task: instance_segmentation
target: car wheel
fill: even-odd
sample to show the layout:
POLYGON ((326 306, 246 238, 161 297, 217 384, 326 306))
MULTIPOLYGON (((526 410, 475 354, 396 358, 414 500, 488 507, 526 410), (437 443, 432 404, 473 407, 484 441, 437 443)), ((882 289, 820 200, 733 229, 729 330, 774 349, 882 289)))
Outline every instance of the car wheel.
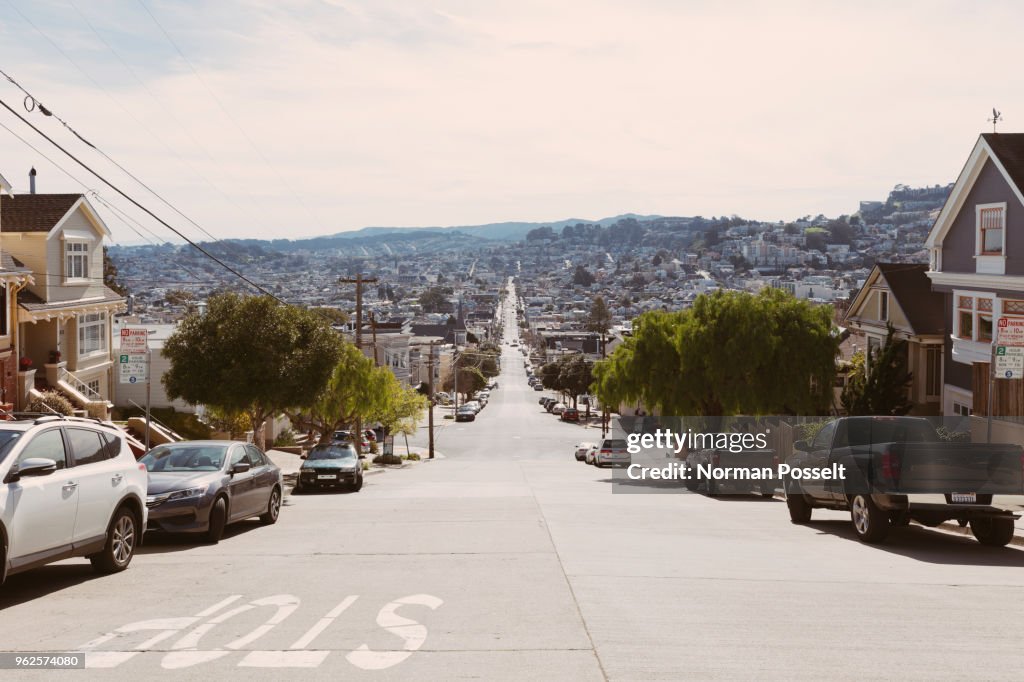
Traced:
POLYGON ((860 494, 853 496, 850 504, 851 510, 851 521, 858 538, 864 543, 878 543, 884 540, 889 530, 889 516, 876 505, 870 495, 860 494))
POLYGON ((364 475, 360 474, 357 479, 355 483, 351 487, 352 492, 359 492, 363 485, 363 476, 364 475))
POLYGON ((696 492, 699 488, 700 483, 694 474, 692 469, 687 468, 685 471, 686 478, 684 480, 684 485, 687 490, 691 492, 696 492))
POLYGON ((227 504, 224 498, 220 497, 215 502, 210 512, 208 527, 206 534, 207 541, 212 544, 217 544, 223 535, 227 520, 227 504))
POLYGON ((786 498, 787 506, 792 523, 797 524, 806 524, 811 520, 812 508, 802 493, 787 493, 786 498))
POLYGON ((281 496, 280 489, 275 486, 272 491, 269 499, 266 512, 259 517, 261 522, 265 525, 272 525, 278 520, 281 504, 281 496))
POLYGON ((710 478, 707 483, 707 493, 709 497, 717 497, 719 494, 719 487, 717 481, 712 478, 710 478))
POLYGON ((138 540, 141 536, 136 516, 132 510, 126 507, 121 507, 115 513, 108 527, 106 543, 100 552, 89 557, 91 564, 96 571, 102 573, 113 573, 125 570, 131 562, 138 540))
POLYGON ((972 533, 981 544, 1000 547, 1007 545, 1013 538, 1014 528, 1013 519, 995 518, 983 518, 981 519, 971 519, 970 524, 972 533))

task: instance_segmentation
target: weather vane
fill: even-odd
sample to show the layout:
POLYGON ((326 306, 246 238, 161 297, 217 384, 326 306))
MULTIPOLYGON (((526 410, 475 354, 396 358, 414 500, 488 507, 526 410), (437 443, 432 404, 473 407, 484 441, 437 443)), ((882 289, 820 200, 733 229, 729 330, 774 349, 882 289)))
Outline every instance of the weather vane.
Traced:
POLYGON ((992 117, 986 120, 993 124, 993 133, 995 133, 997 124, 1002 121, 1002 114, 994 108, 992 110, 992 117))

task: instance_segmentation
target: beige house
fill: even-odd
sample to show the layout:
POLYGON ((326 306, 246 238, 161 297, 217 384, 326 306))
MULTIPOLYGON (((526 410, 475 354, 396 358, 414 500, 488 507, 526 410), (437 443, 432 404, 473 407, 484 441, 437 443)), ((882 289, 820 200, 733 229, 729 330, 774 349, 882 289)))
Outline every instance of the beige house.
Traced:
POLYGON ((914 405, 911 415, 941 415, 945 337, 944 297, 931 291, 927 264, 880 263, 875 266, 847 311, 844 324, 864 335, 866 349, 876 356, 885 343, 889 325, 893 325, 895 337, 907 341, 907 370, 913 373, 908 398, 914 405))
MULTIPOLYGON (((17 293, 33 281, 31 271, 3 250, 3 244, 0 240, 0 409, 7 411, 22 407, 19 395, 24 395, 24 386, 26 381, 30 382, 33 372, 19 372, 17 348, 17 293), (19 393, 19 386, 23 387, 19 393)), ((0 176, 0 195, 10 195, 12 188, 3 176, 0 176)))
POLYGON ((112 404, 114 377, 112 315, 125 307, 125 298, 104 285, 103 268, 103 239, 111 235, 108 228, 83 194, 29 194, 0 196, 0 232, 3 250, 30 270, 33 281, 17 294, 17 349, 20 357, 29 358, 35 371, 35 389, 48 387, 61 391, 80 409, 95 416, 107 417, 112 404))

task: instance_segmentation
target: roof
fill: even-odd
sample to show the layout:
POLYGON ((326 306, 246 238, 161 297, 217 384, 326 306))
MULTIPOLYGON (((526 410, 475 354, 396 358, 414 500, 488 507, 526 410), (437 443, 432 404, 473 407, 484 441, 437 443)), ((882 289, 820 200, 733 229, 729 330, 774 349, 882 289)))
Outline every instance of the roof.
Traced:
POLYGON ((64 301, 45 302, 37 295, 26 289, 19 291, 17 297, 19 307, 29 311, 43 311, 69 309, 76 309, 93 305, 121 302, 126 301, 125 297, 104 285, 102 297, 83 299, 76 299, 64 301))
MULTIPOLYGON (((931 290, 931 280, 927 275, 929 264, 883 263, 876 263, 875 268, 890 291, 900 309, 905 314, 914 336, 945 335, 945 301, 944 294, 931 290)), ((851 313, 859 308, 858 301, 863 300, 863 295, 871 286, 873 279, 870 275, 849 310, 851 313)))
POLYGON ((31 269, 26 267, 22 262, 6 253, 0 253, 0 274, 7 273, 31 273, 31 269))
POLYGON ((1020 189, 1024 190, 1024 133, 986 133, 981 135, 1002 164, 1013 183, 1020 189))
POLYGON ((83 198, 83 194, 20 194, 13 196, 0 195, 0 231, 5 232, 48 232, 64 218, 78 200, 83 198))

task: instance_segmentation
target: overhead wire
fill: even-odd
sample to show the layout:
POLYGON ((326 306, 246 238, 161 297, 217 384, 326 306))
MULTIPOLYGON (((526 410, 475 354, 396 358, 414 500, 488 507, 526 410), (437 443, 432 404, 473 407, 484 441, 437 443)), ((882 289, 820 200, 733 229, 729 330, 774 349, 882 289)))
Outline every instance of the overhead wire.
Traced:
POLYGON ((191 245, 191 246, 258 291, 275 299, 282 303, 287 303, 277 296, 207 250, 125 192, 118 186, 114 184, 29 121, 12 107, 4 100, 0 98, 0 104, 12 114, 49 142, 76 163, 135 206, 191 245))

